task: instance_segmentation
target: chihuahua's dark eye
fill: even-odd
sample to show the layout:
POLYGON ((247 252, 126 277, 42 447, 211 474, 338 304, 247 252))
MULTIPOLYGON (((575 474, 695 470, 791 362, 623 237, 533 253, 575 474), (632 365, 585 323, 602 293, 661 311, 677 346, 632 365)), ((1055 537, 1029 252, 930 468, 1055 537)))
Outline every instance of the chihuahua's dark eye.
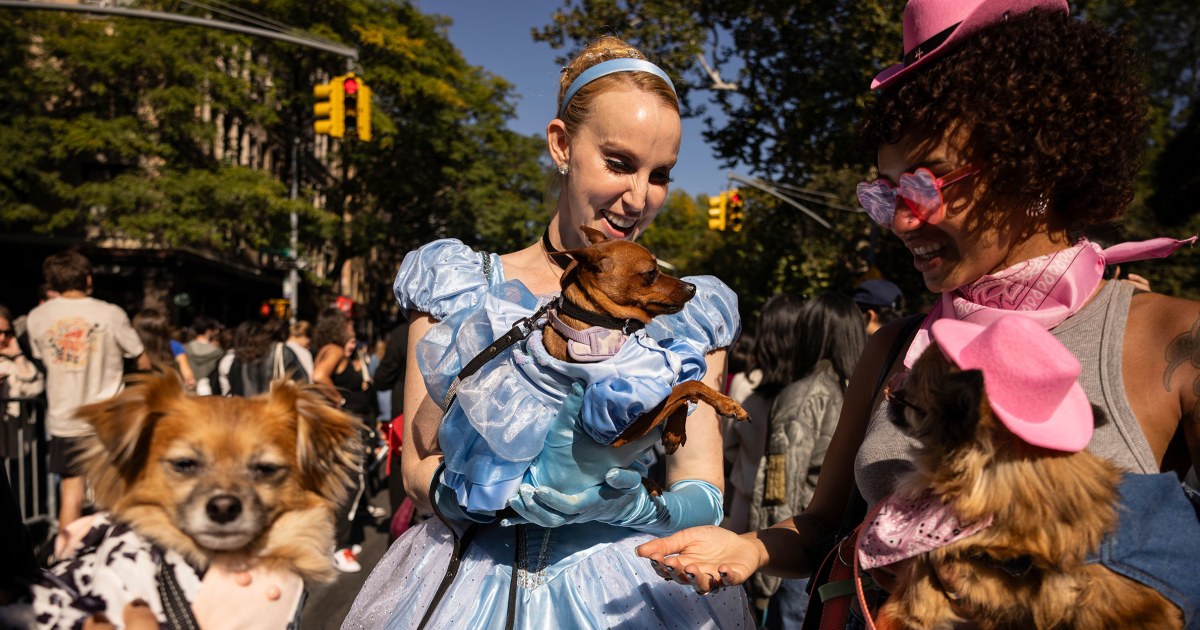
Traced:
POLYGON ((196 459, 188 458, 179 458, 168 461, 168 463, 175 472, 185 475, 190 475, 198 472, 200 468, 200 464, 196 459))
POLYGON ((645 282, 648 285, 652 284, 658 279, 659 273, 658 269, 653 269, 642 274, 645 282))
POLYGON ((281 465, 266 463, 258 463, 251 466, 252 471, 258 478, 270 478, 278 475, 285 467, 281 465))

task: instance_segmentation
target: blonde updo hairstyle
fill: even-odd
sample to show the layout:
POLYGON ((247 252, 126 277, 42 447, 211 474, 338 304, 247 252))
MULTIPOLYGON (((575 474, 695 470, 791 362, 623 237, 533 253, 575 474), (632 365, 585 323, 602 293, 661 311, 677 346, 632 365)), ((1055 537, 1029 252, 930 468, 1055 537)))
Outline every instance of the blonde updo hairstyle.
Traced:
MULTIPOLYGON (((678 113, 679 105, 674 89, 658 76, 647 72, 617 72, 593 80, 577 91, 559 118, 563 121, 568 132, 572 133, 588 120, 591 113, 593 100, 599 94, 618 87, 629 87, 656 95, 660 101, 678 113)), ((588 69, 600 63, 614 59, 627 58, 646 60, 645 54, 616 36, 603 36, 593 41, 563 69, 557 101, 559 111, 563 109, 562 99, 573 81, 588 69)))

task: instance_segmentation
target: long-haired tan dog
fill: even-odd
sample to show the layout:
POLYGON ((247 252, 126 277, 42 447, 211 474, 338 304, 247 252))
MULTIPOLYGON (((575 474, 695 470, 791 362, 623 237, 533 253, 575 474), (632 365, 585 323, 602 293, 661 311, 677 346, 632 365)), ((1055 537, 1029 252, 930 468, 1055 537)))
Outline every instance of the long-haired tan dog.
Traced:
MULTIPOLYGON (((1153 589, 1085 560, 1116 527, 1120 472, 1112 465, 1082 449, 1091 436, 1092 419, 1085 397, 1072 406, 1065 396, 1082 396, 1082 391, 1064 393, 1055 416, 1047 416, 1041 424, 1014 419, 1011 407, 1035 407, 1042 390, 1015 382, 985 387, 985 373, 1005 362, 1012 362, 1014 381, 1048 368, 1028 353, 1030 335, 1043 335, 1056 343, 1046 331, 1023 331, 1024 325, 1007 324, 1013 330, 990 341, 1022 358, 976 357, 984 369, 962 369, 947 356, 945 340, 936 336, 939 323, 934 323, 936 341, 917 360, 901 391, 889 392, 891 420, 921 443, 915 458, 916 470, 901 480, 896 495, 913 496, 930 493, 965 523, 992 522, 978 532, 895 565, 896 587, 879 612, 878 628, 953 628, 965 623, 974 628, 1181 628, 1183 619, 1178 608, 1153 589), (1004 392, 1004 384, 1012 387, 1000 405, 989 399, 989 392, 1004 392), (1008 414, 1002 421, 996 409, 1008 414)), ((950 354, 962 363, 969 350, 960 342, 950 354)), ((1078 362, 1068 384, 1077 389, 1078 362)))
POLYGON ((78 415, 96 428, 85 454, 88 476, 95 488, 97 505, 153 542, 180 553, 196 566, 205 567, 216 561, 294 571, 306 580, 327 580, 335 574, 331 563, 335 505, 346 499, 351 475, 356 469, 359 449, 359 421, 329 406, 323 396, 289 382, 275 382, 269 394, 250 399, 188 396, 176 376, 160 374, 135 378, 117 397, 82 408, 78 415))

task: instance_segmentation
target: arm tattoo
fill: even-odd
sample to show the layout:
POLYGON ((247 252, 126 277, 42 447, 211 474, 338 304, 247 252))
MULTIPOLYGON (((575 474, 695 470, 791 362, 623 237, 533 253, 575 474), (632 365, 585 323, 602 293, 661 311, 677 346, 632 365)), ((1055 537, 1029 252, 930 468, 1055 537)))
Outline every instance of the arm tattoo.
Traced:
MULTIPOLYGON (((1167 391, 1171 391, 1170 382, 1175 370, 1183 364, 1188 363, 1195 368, 1200 369, 1200 318, 1193 325, 1190 331, 1181 334, 1171 341, 1166 350, 1167 367, 1164 376, 1163 384, 1167 391)), ((1191 414, 1194 421, 1200 422, 1200 373, 1192 385, 1193 393, 1196 399, 1196 406, 1192 409, 1191 414)))

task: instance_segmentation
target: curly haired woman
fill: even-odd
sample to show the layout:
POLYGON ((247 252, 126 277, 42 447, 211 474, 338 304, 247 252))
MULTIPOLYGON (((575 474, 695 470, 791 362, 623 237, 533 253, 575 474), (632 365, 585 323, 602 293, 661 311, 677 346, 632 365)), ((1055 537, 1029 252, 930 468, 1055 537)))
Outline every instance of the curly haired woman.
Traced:
POLYGON ((640 547, 638 552, 668 567, 700 591, 744 581, 754 571, 797 577, 808 575, 820 560, 812 550, 839 525, 855 482, 869 505, 891 493, 897 477, 910 469, 909 440, 885 419, 886 406, 875 388, 880 376, 904 370, 929 343, 928 328, 939 317, 986 323, 1014 314, 1035 319, 1068 347, 1083 364, 1082 387, 1110 421, 1096 428, 1088 449, 1131 472, 1151 474, 1172 466, 1167 447, 1181 433, 1197 462, 1200 457, 1200 303, 1137 291, 1129 283, 1102 281, 1104 264, 1166 256, 1181 244, 1166 238, 1103 249, 1073 235, 1086 226, 1117 219, 1130 203, 1146 130, 1145 90, 1135 56, 1122 39, 1069 15, 1066 0, 911 0, 904 12, 904 61, 882 72, 872 84, 879 97, 863 128, 865 140, 877 149, 879 180, 859 185, 859 199, 872 218, 904 242, 928 288, 942 296, 911 342, 903 335, 900 321, 873 335, 847 390, 843 410, 812 501, 802 514, 741 538, 712 528, 687 530, 640 547), (885 359, 897 342, 905 349, 890 366, 885 359))

